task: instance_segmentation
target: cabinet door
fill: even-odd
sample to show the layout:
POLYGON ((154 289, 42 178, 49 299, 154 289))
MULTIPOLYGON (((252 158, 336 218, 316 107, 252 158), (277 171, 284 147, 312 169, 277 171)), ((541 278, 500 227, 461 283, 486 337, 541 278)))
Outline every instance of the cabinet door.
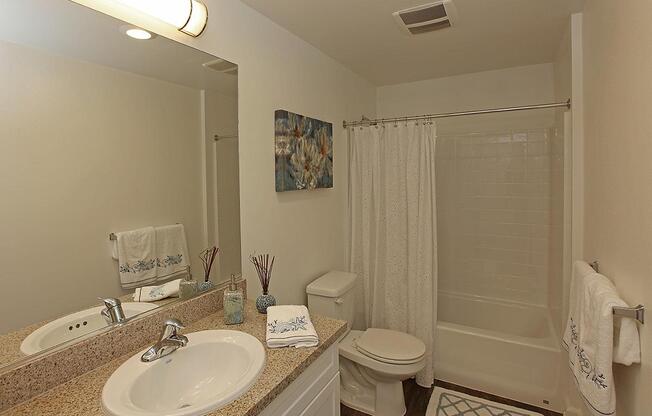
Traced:
POLYGON ((329 382, 327 385, 307 407, 301 414, 301 416, 340 416, 340 384, 339 371, 329 382))
MULTIPOLYGON (((336 379, 337 387, 335 391, 336 396, 335 400, 339 401, 339 365, 338 346, 335 344, 328 348, 317 360, 307 367, 299 377, 295 380, 260 413, 259 416, 301 416, 330 385, 334 379, 336 379)), ((338 413, 322 413, 330 415, 339 415, 339 407, 337 407, 338 413)))

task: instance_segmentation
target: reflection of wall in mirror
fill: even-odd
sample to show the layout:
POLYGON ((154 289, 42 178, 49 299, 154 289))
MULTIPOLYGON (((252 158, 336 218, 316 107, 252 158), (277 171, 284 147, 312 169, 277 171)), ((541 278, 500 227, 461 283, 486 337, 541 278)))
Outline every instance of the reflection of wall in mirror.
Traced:
POLYGON ((207 225, 208 243, 220 247, 220 253, 217 259, 217 266, 212 269, 211 277, 215 282, 227 280, 231 274, 238 274, 241 270, 240 224, 239 220, 240 212, 239 178, 238 173, 238 141, 236 136, 238 131, 237 98, 209 90, 203 93, 204 100, 206 143, 206 159, 207 225), (215 135, 229 137, 218 141, 214 139, 215 135))
POLYGON ((0 206, 0 255, 4 296, 0 305, 0 316, 13 318, 0 320, 0 333, 97 304, 96 296, 118 296, 125 293, 120 289, 116 263, 110 255, 107 233, 145 226, 182 222, 185 226, 194 271, 202 270, 196 255, 202 247, 201 178, 201 121, 199 91, 85 62, 71 60, 26 47, 0 42, 0 78, 3 92, 0 96, 0 183, 3 202, 0 206))

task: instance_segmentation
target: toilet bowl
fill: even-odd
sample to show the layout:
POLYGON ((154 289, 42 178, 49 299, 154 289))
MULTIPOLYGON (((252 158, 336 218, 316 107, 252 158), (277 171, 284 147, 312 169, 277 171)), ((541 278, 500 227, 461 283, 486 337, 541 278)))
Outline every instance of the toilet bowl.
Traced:
POLYGON ((408 354, 397 356, 390 353, 373 356, 359 346, 357 342, 368 331, 351 331, 339 342, 341 390, 340 394, 341 402, 348 407, 375 416, 401 416, 405 414, 406 410, 402 385, 402 381, 412 377, 425 367, 425 347, 421 341, 407 334, 393 331, 396 338, 403 337, 411 343, 420 344, 424 347, 420 353, 414 353, 411 359, 408 354))
MULTIPOLYGON (((425 344, 417 338, 406 333, 377 328, 370 328, 365 331, 350 330, 338 344, 340 360, 340 401, 348 407, 375 416, 403 416, 406 411, 402 381, 412 377, 425 367, 425 344)), ((347 321, 350 329, 354 316, 353 289, 357 275, 350 273, 332 271, 312 282, 307 288, 309 310, 313 313, 347 321)))

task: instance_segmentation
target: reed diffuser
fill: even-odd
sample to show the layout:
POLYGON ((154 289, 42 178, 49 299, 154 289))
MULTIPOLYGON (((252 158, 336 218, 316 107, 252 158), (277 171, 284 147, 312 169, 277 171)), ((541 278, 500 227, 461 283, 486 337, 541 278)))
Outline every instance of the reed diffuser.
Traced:
POLYGON ((262 254, 258 255, 252 254, 250 257, 250 261, 254 266, 260 281, 263 293, 256 300, 256 306, 259 312, 265 314, 267 313, 267 308, 276 304, 275 298, 269 294, 269 287, 275 258, 273 255, 270 259, 270 254, 262 254))
POLYGON ((200 253, 199 257, 202 262, 203 267, 204 271, 204 281, 199 284, 199 290, 204 291, 208 290, 214 287, 214 283, 210 279, 210 275, 212 267, 216 257, 219 252, 219 248, 214 246, 206 249, 200 253))

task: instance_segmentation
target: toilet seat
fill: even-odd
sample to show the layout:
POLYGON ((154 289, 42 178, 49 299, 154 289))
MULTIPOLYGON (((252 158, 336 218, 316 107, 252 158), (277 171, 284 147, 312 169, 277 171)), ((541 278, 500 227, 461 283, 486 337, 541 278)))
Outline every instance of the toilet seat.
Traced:
POLYGON ((425 353, 426 348, 424 343, 416 337, 406 333, 391 330, 376 328, 370 328, 363 332, 355 341, 356 348, 363 354, 378 361, 390 364, 401 365, 412 364, 421 360, 425 353))
POLYGON ((399 377, 407 375, 412 376, 423 369, 425 362, 425 356, 412 363, 407 363, 397 364, 384 362, 363 353, 355 345, 358 338, 363 335, 364 331, 351 330, 339 343, 339 352, 341 356, 370 369, 380 373, 392 376, 399 377))

